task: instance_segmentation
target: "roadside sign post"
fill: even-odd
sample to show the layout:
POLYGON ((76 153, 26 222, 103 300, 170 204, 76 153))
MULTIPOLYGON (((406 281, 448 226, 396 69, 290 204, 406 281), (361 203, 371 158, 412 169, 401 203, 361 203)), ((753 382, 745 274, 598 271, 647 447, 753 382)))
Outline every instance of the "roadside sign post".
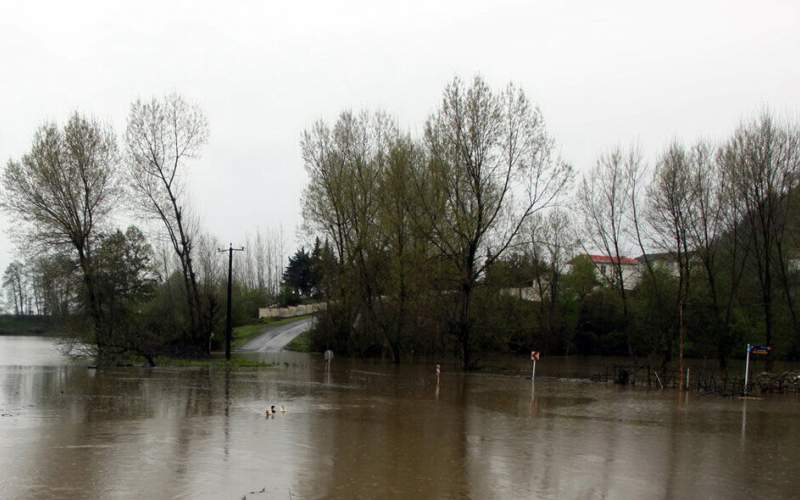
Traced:
POLYGON ((539 359, 541 354, 537 351, 532 351, 531 353, 532 367, 532 383, 535 379, 536 363, 539 359))
POLYGON ((746 349, 746 367, 744 385, 744 391, 743 389, 744 394, 747 394, 747 389, 749 377, 749 370, 750 352, 751 348, 750 344, 747 344, 746 349))
POLYGON ((750 355, 757 355, 768 356, 772 348, 767 345, 755 345, 747 344, 746 351, 746 367, 744 385, 744 394, 746 395, 748 391, 749 375, 749 371, 750 355))

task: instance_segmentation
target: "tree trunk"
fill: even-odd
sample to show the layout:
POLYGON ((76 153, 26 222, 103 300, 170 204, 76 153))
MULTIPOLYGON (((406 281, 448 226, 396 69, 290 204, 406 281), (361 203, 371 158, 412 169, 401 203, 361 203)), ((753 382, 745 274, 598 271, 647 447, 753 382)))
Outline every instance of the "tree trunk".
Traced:
POLYGON ((633 348, 631 335, 627 292, 626 291, 621 261, 621 257, 615 244, 615 250, 617 263, 614 267, 617 275, 619 290, 623 305, 624 326, 628 355, 635 359, 635 354, 633 348))
POLYGON ((405 289, 404 281, 401 276, 401 289, 399 294, 398 315, 394 337, 395 348, 393 349, 394 361, 397 365, 401 362, 400 351, 400 343, 404 334, 406 318, 406 301, 407 299, 405 289))
POLYGON ((102 315, 99 305, 93 277, 93 270, 90 257, 87 251, 83 248, 78 248, 79 264, 83 273, 83 279, 86 289, 90 318, 92 319, 95 338, 98 351, 98 357, 103 358, 105 347, 105 337, 103 328, 102 315))
POLYGON ((197 327, 197 315, 195 310, 191 284, 190 285, 188 270, 183 257, 181 255, 182 272, 184 280, 184 286, 186 293, 186 300, 188 311, 190 325, 188 335, 190 339, 194 338, 197 327))
POLYGON ((794 299, 792 295, 789 273, 787 266, 787 262, 784 256, 783 247, 782 243, 776 244, 781 283, 789 312, 793 331, 792 351, 790 354, 795 358, 800 342, 800 325, 794 299))
POLYGON ((194 310, 197 318, 196 329, 194 332, 194 347, 199 352, 206 355, 210 354, 210 345, 209 341, 213 327, 213 318, 211 314, 203 314, 203 310, 200 292, 198 291, 197 279, 193 269, 191 254, 187 249, 186 258, 187 267, 191 289, 191 295, 194 302, 194 310))
MULTIPOLYGON (((771 282, 769 264, 767 261, 763 293, 764 303, 763 307, 765 316, 765 337, 766 345, 770 346, 772 345, 773 323, 773 316, 771 282)), ((768 352, 766 362, 766 370, 771 372, 774 362, 773 356, 768 352)))
POLYGON ((678 309, 679 329, 679 351, 678 355, 679 359, 679 389, 683 391, 685 382, 685 374, 684 355, 686 334, 685 313, 685 304, 683 298, 681 298, 678 309))
POLYGON ((470 307, 473 288, 472 283, 463 283, 461 290, 461 295, 460 314, 458 324, 458 336, 461 343, 463 367, 464 371, 473 368, 473 361, 471 356, 470 339, 471 330, 470 315, 470 307))

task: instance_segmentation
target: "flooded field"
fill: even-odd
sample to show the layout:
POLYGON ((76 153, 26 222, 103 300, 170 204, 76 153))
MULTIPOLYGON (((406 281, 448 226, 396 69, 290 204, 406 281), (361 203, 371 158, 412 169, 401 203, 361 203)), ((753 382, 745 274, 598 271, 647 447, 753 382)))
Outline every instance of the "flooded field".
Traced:
POLYGON ((557 360, 537 366, 537 385, 518 377, 463 374, 444 370, 438 387, 430 365, 401 366, 336 360, 329 372, 318 357, 285 353, 271 355, 278 368, 232 371, 185 368, 95 370, 67 363, 50 339, 0 336, 0 498, 113 498, 194 499, 419 498, 635 498, 796 498, 800 483, 800 400, 793 395, 750 401, 591 383, 574 378, 577 360, 557 360), (269 418, 263 414, 267 404, 285 405, 288 411, 269 418))

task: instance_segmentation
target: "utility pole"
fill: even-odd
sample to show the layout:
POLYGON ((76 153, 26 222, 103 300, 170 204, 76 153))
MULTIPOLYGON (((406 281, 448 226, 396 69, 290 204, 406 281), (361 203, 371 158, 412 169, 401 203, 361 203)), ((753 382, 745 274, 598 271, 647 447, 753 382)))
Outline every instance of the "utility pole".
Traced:
POLYGON ((226 360, 230 360, 231 356, 232 323, 232 256, 234 251, 244 251, 245 247, 237 248, 233 248, 231 243, 229 243, 229 249, 219 249, 218 252, 228 252, 229 254, 228 276, 227 285, 227 305, 226 322, 225 345, 225 354, 226 360))

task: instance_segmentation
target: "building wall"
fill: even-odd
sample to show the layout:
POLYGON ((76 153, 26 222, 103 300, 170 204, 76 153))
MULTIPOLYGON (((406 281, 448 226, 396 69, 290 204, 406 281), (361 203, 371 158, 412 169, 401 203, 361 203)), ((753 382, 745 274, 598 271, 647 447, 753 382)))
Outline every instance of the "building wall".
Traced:
POLYGON ((311 304, 294 306, 283 308, 273 307, 259 308, 258 318, 286 318, 306 315, 325 310, 327 305, 326 303, 317 303, 315 304, 311 304))
MULTIPOLYGON (((623 264, 621 267, 623 280, 626 291, 632 289, 638 285, 641 275, 639 265, 635 264, 623 264)), ((614 266, 611 264, 598 263, 600 264, 595 264, 595 271, 598 281, 608 284, 614 284, 616 281, 616 274, 614 266)))

